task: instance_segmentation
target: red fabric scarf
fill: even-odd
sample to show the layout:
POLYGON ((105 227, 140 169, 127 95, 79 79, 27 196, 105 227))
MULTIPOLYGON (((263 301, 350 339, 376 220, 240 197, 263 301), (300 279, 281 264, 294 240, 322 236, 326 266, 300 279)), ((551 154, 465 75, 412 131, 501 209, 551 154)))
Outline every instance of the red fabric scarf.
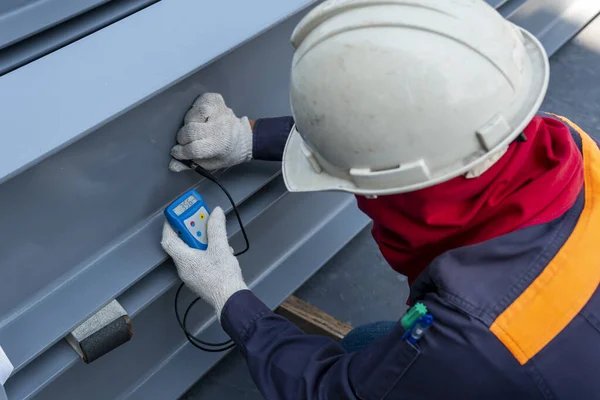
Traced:
POLYGON ((462 176, 441 184, 412 193, 384 196, 374 199, 357 197, 358 205, 374 222, 372 233, 384 257, 394 270, 407 276, 410 284, 423 271, 434 258, 451 249, 482 242, 527 226, 549 222, 566 212, 574 203, 583 186, 583 164, 581 154, 566 125, 556 119, 535 117, 525 130, 527 142, 514 142, 503 157, 479 178, 467 179, 462 176))

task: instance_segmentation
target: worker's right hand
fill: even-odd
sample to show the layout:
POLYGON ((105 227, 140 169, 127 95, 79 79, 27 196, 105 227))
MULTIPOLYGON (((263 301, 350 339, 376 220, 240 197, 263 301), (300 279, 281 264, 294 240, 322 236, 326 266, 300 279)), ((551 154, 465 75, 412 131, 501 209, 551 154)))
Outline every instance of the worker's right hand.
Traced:
MULTIPOLYGON (((204 93, 195 100, 191 109, 186 113, 183 126, 177 133, 177 144, 171 150, 172 157, 181 160, 192 160, 197 164, 209 170, 227 168, 252 159, 252 128, 247 117, 238 118, 231 109, 227 107, 221 95, 214 93, 204 93)), ((176 160, 172 160, 169 167, 172 171, 177 172, 188 169, 186 166, 176 160)))
POLYGON ((234 255, 229 243, 226 228, 226 217, 221 207, 216 207, 210 215, 207 224, 207 236, 208 246, 206 250, 200 250, 189 247, 172 228, 168 222, 164 222, 163 235, 161 243, 163 248, 172 258, 182 281, 196 294, 213 306, 219 318, 223 307, 229 298, 238 291, 249 289, 244 281, 238 260, 234 255))

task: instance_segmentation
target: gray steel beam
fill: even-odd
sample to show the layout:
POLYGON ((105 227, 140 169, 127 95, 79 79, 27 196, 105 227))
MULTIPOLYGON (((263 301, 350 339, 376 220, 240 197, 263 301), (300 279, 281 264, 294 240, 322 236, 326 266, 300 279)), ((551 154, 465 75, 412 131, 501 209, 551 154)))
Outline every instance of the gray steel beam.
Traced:
MULTIPOLYGON (((27 301, 26 309, 4 321, 0 329, 0 343, 8 349, 10 358, 17 371, 37 357, 51 345, 61 339, 79 323, 120 294, 162 262, 166 257, 157 244, 164 217, 160 208, 155 214, 143 222, 143 226, 133 227, 133 231, 125 234, 117 243, 110 243, 108 248, 99 249, 101 254, 93 255, 91 260, 72 266, 77 272, 65 271, 69 276, 57 287, 46 288, 43 281, 38 281, 38 287, 45 292, 40 295, 24 292, 19 292, 22 304, 27 301), (44 330, 28 329, 35 326, 44 326, 44 330), (43 302, 35 299, 39 296, 43 297, 43 302), (83 294, 81 288, 88 288, 83 294)), ((231 187, 230 191, 236 202, 240 202, 254 193, 256 187, 263 185, 278 175, 277 165, 265 166, 263 173, 257 173, 256 169, 251 169, 252 173, 229 173, 222 176, 224 185, 231 187), (243 185, 235 185, 241 178, 243 185)), ((230 209, 223 195, 211 182, 204 181, 198 189, 210 204, 223 204, 226 210, 230 209)), ((57 268, 49 260, 47 266, 57 272, 57 268)), ((24 283, 20 289, 26 289, 24 283)))
MULTIPOLYGON (((52 228, 33 233, 37 245, 43 243, 46 251, 33 251, 24 258, 22 236, 17 235, 0 253, 6 263, 15 267, 0 270, 0 277, 6 282, 29 266, 33 278, 21 282, 17 291, 3 291, 5 301, 0 306, 0 341, 18 370, 5 385, 13 398, 28 398, 77 364, 74 354, 59 338, 75 325, 117 294, 131 315, 138 313, 175 283, 175 273, 166 274, 163 267, 152 269, 166 258, 158 245, 163 208, 177 194, 196 183, 196 174, 172 174, 167 171, 168 151, 184 112, 197 94, 207 90, 223 92, 235 109, 250 115, 287 114, 287 68, 292 52, 287 39, 299 16, 245 45, 175 86, 102 127, 95 132, 0 186, 0 201, 7 206, 0 219, 15 227, 25 218, 43 218, 49 227, 61 226, 60 235, 52 235, 52 228), (81 214, 74 205, 85 204, 95 212, 90 215, 81 214), (94 228, 93 240, 81 234, 91 224, 94 228), (116 207, 125 198, 141 198, 145 202, 129 201, 116 207), (44 193, 46 205, 36 200, 36 193, 44 193), (270 66, 264 66, 265 58, 279 61, 270 66), (69 210, 77 212, 74 218, 64 219, 69 210), (257 102, 255 93, 270 93, 257 102), (44 330, 33 330, 32 326, 45 326, 44 330)), ((244 209, 256 203, 255 214, 270 207, 267 198, 283 188, 273 189, 273 178, 279 174, 279 165, 272 163, 254 163, 231 169, 221 176, 238 202, 250 198, 240 206, 244 209)), ((201 191, 209 203, 227 205, 226 201, 214 186, 201 183, 201 191)), ((272 243, 268 251, 290 251, 272 243)), ((357 231, 346 231, 343 235, 353 236, 357 231)))
POLYGON ((541 41, 549 55, 553 54, 573 37, 600 13, 600 1, 596 0, 511 0, 502 5, 499 9, 500 13, 512 22, 525 28, 531 32, 541 41))
POLYGON ((0 125, 6 134, 0 150, 0 183, 74 142, 151 97, 155 96, 227 52, 240 45, 312 3, 308 0, 264 0, 249 2, 229 0, 213 1, 171 0, 159 2, 105 28, 8 74, 0 78, 0 125))
MULTIPOLYGON (((43 389, 50 382, 73 366, 79 359, 75 352, 62 340, 45 351, 30 364, 25 366, 22 371, 18 371, 7 384, 7 389, 13 398, 27 398, 43 389)), ((120 296, 118 299, 131 317, 136 316, 180 281, 171 263, 167 262, 155 269, 120 296)), ((261 192, 242 204, 239 208, 243 221, 247 224, 253 221, 285 194, 286 190, 281 178, 277 178, 264 187, 261 192)), ((237 245, 234 238, 239 231, 236 219, 230 218, 227 225, 229 233, 232 237, 232 245, 237 245)))
MULTIPOLYGON (((46 28, 41 32, 19 41, 0 50, 0 76, 60 48, 123 18, 134 13, 159 0, 112 0, 75 17, 50 28, 46 28)), ((49 4, 53 7, 60 9, 60 5, 66 2, 39 2, 35 4, 45 5, 49 4)), ((25 19, 17 21, 30 30, 34 30, 24 14, 25 19)), ((34 7, 35 11, 41 13, 45 12, 44 8, 34 7)), ((3 19, 0 15, 0 27, 3 27, 3 19)))
MULTIPOLYGON (((253 251, 247 253, 240 258, 244 275, 250 286, 265 303, 274 308, 350 240, 359 231, 367 225, 369 219, 356 209, 353 197, 338 193, 320 193, 316 194, 286 194, 246 227, 252 240, 253 251)), ((133 319, 135 338, 127 344, 89 365, 79 362, 52 383, 36 397, 40 399, 73 398, 83 393, 90 399, 125 398, 175 398, 212 366, 223 355, 203 353, 189 345, 183 336, 173 316, 173 291, 169 291, 133 319)), ((197 329, 209 340, 222 340, 224 336, 211 309, 204 303, 195 310, 197 329)), ((120 297, 119 301, 129 311, 127 298, 120 297)), ((7 384, 7 394, 11 397, 11 386, 7 384)), ((239 239, 239 233, 232 243, 239 239)))
MULTIPOLYGON (((231 1, 206 3, 187 0, 161 2, 0 78, 0 126, 12 131, 0 153, 11 157, 0 169, 0 219, 6 232, 14 233, 0 244, 0 288, 4 296, 0 306, 0 343, 18 369, 5 385, 10 398, 81 397, 80 382, 96 390, 92 396, 143 398, 178 396, 219 358, 199 352, 186 343, 173 319, 171 304, 176 274, 158 245, 164 205, 184 190, 199 184, 195 174, 172 174, 167 171, 168 149, 184 114, 196 95, 204 91, 222 92, 235 112, 252 117, 287 114, 288 65, 293 53, 288 38, 300 14, 246 43, 248 39, 313 1, 278 2, 274 0, 240 4, 231 1), (60 339, 72 328, 116 296, 134 318, 135 339, 89 366, 78 363, 75 353, 60 339), (23 231, 23 223, 35 224, 36 229, 23 231), (223 33, 212 41, 205 39, 215 32, 223 33), (241 43, 245 45, 214 61, 241 43), (199 16, 211 15, 198 25, 199 16), (115 384, 113 389, 105 388, 107 381, 115 384), (238 28, 236 18, 245 22, 238 28)), ((252 251, 242 258, 245 275, 260 297, 273 308, 367 224, 365 216, 357 212, 350 197, 338 194, 284 195, 277 163, 251 163, 223 172, 222 179, 238 202, 251 236, 252 251)), ((587 0, 551 1, 557 11, 543 16, 539 0, 526 3, 512 0, 501 6, 507 16, 537 34, 548 48, 557 47, 597 13, 587 0)), ((198 330, 209 337, 222 335, 207 306, 196 309, 198 330)), ((199 189, 210 204, 227 205, 224 196, 210 183, 201 181, 199 189)), ((235 222, 230 220, 233 246, 240 245, 235 222)), ((498 7, 503 1, 488 0, 498 7)))
MULTIPOLYGON (((0 244, 0 279, 4 299, 0 304, 0 342, 18 370, 34 359, 79 323, 140 279, 166 259, 158 244, 164 207, 181 192, 197 183, 197 174, 176 174, 168 172, 169 149, 186 110, 198 94, 209 90, 223 93, 235 110, 245 115, 285 114, 289 112, 287 82, 292 51, 288 39, 298 17, 277 27, 104 126, 88 136, 0 186, 0 219, 6 232, 17 232, 0 244), (43 221, 25 236, 19 233, 24 221, 43 221), (43 330, 34 330, 34 326, 48 326, 43 330), (265 65, 264 59, 274 61, 272 65, 265 65)), ((280 173, 278 163, 255 163, 235 167, 221 176, 238 203, 248 198, 280 173)), ((201 183, 200 191, 210 204, 228 206, 226 198, 212 183, 201 183)))
POLYGON ((0 4, 0 49, 1 49, 60 23, 65 20, 72 18, 104 3, 112 0, 101 0, 39 1, 28 1, 25 5, 23 1, 5 0, 0 4))
MULTIPOLYGON (((319 269, 323 262, 330 258, 354 237, 354 233, 359 231, 366 226, 369 220, 355 209, 352 198, 350 201, 340 205, 340 209, 327 215, 331 221, 321 229, 302 238, 303 242, 297 244, 297 248, 287 259, 283 260, 263 279, 253 285, 252 289, 269 307, 274 308, 299 287, 299 283, 306 280, 319 269), (334 252, 322 243, 334 246, 334 252)), ((199 358, 196 349, 186 343, 158 368, 154 370, 141 382, 133 386, 126 398, 143 400, 150 398, 154 392, 165 398, 176 398, 182 394, 181 388, 191 386, 199 377, 198 371, 193 371, 193 365, 199 365, 202 376, 211 367, 198 362, 199 358), (164 380, 177 380, 181 385, 163 385, 164 380)), ((288 224, 294 222, 289 219, 288 224)), ((286 229, 284 224, 281 229, 286 229)))
POLYGON ((485 0, 488 4, 495 8, 497 8, 501 6, 508 1, 511 1, 509 0, 485 0))

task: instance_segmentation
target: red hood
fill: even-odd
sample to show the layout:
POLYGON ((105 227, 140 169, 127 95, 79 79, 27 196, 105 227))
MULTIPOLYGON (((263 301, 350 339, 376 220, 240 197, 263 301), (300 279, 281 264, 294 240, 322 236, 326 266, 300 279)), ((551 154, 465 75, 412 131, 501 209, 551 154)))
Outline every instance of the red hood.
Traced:
POLYGON ((373 235, 387 261, 393 269, 407 276, 410 284, 425 269, 434 258, 451 249, 481 242, 531 225, 549 222, 566 212, 574 203, 582 188, 583 178, 582 156, 567 126, 555 119, 535 117, 525 130, 526 142, 514 142, 503 157, 479 178, 471 179, 460 177, 444 183, 412 193, 384 196, 374 199, 357 197, 359 208, 374 220, 373 235))

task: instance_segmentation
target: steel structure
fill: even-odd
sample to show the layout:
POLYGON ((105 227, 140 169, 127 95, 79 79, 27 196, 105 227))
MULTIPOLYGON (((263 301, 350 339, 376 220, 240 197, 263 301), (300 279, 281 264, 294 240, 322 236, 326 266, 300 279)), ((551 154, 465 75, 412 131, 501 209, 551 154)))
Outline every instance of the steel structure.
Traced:
MULTIPOLYGON (((288 114, 288 74, 292 51, 288 41, 293 27, 314 1, 304 0, 211 1, 203 0, 96 0, 29 2, 10 0, 0 4, 0 206, 0 220, 3 231, 0 252, 0 344, 16 369, 4 386, 8 399, 130 398, 134 399, 177 398, 223 356, 200 352, 187 343, 174 320, 172 305, 177 275, 159 245, 163 208, 186 189, 196 187, 210 205, 228 205, 225 196, 212 184, 191 173, 174 174, 167 171, 168 153, 186 110, 197 95, 205 91, 221 92, 235 112, 252 117, 288 114), (76 326, 116 297, 133 319, 134 339, 87 366, 63 339, 76 326)), ((246 278, 258 295, 274 308, 369 223, 356 208, 352 196, 330 193, 290 195, 286 192, 276 163, 254 162, 221 172, 220 177, 238 203, 251 240, 251 251, 240 259, 246 278)), ((506 17, 536 34, 552 54, 600 12, 598 0, 487 0, 506 17)), ((212 340, 224 336, 208 307, 200 305, 194 322, 198 332, 212 340)), ((229 228, 233 246, 241 244, 237 225, 232 218, 229 228)))

